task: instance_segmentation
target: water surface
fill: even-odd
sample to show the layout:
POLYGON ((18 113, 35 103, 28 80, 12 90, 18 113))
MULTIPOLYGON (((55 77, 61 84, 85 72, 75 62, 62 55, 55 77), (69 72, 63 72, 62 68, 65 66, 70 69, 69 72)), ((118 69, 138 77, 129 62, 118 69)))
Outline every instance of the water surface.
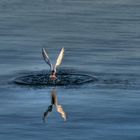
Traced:
POLYGON ((140 19, 140 4, 139 0, 117 0, 85 0, 30 0, 26 1, 22 0, 1 0, 0 3, 0 92, 0 125, 0 138, 5 140, 9 139, 13 140, 18 139, 22 140, 27 139, 31 140, 60 139, 72 140, 75 139, 118 140, 134 140, 140 138, 140 104, 139 100, 140 96, 139 91, 140 52, 139 41, 140 33, 139 29, 140 19), (41 54, 42 47, 46 47, 53 62, 61 48, 65 47, 65 54, 62 66, 71 69, 81 70, 85 73, 91 73, 98 78, 98 82, 82 85, 70 87, 64 86, 60 87, 56 87, 57 96, 60 103, 68 115, 66 123, 55 110, 50 114, 45 124, 42 119, 43 114, 51 103, 51 95, 52 87, 38 87, 20 86, 12 83, 13 79, 25 73, 36 71, 41 71, 49 68, 43 60, 41 54))

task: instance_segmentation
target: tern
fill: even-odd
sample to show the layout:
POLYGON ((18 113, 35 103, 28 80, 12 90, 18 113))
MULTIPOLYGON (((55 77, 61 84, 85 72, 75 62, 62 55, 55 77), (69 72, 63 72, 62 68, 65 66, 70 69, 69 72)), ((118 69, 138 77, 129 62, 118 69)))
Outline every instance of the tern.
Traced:
POLYGON ((64 54, 64 48, 62 48, 58 56, 55 64, 54 65, 52 64, 50 59, 47 53, 47 51, 44 47, 42 50, 42 54, 45 61, 49 66, 51 71, 50 78, 52 80, 56 80, 57 79, 56 72, 57 67, 61 65, 60 64, 62 63, 62 61, 64 54))

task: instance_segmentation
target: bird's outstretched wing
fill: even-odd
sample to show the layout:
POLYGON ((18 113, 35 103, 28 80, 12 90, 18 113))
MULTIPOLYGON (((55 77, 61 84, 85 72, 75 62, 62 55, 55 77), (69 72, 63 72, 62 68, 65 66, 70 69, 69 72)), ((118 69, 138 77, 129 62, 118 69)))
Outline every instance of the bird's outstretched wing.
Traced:
POLYGON ((55 66, 54 65, 54 69, 55 71, 57 67, 61 64, 64 54, 64 48, 62 48, 57 58, 55 66))
POLYGON ((53 68, 53 66, 49 57, 45 48, 42 49, 42 54, 45 61, 50 67, 51 71, 53 68))

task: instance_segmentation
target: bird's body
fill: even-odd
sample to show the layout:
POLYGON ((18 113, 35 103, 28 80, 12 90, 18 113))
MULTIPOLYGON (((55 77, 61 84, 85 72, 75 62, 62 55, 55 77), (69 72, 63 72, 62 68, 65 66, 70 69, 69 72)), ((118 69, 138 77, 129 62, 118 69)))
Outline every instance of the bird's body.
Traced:
POLYGON ((57 79, 56 73, 57 67, 61 64, 64 54, 64 48, 62 48, 57 58, 55 65, 52 64, 50 59, 47 53, 47 51, 44 47, 42 50, 42 54, 45 61, 50 67, 51 72, 50 77, 50 79, 54 81, 55 80, 57 79))
POLYGON ((50 79, 54 81, 55 80, 57 79, 56 72, 53 70, 52 70, 50 75, 50 79))

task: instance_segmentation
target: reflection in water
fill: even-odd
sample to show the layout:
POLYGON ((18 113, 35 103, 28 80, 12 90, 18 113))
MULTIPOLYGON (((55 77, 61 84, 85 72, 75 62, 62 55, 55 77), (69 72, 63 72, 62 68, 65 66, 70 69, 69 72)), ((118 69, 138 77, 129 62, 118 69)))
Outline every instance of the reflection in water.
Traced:
POLYGON ((55 89, 54 87, 51 94, 51 105, 49 105, 47 110, 44 112, 43 121, 45 121, 49 114, 52 112, 53 108, 54 107, 55 107, 57 112, 60 113, 61 116, 64 120, 65 122, 67 118, 66 114, 63 109, 61 105, 57 103, 59 102, 58 101, 55 89))

